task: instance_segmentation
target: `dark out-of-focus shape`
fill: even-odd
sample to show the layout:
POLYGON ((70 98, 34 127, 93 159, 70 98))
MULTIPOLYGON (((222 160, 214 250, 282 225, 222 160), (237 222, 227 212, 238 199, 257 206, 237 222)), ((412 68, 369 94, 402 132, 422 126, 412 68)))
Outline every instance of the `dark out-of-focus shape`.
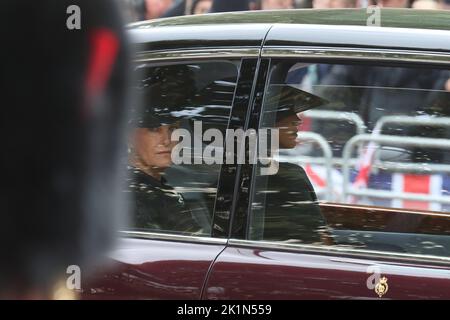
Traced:
POLYGON ((80 266, 84 278, 89 266, 112 244, 121 215, 126 213, 120 182, 122 173, 119 158, 125 151, 126 108, 127 55, 121 21, 115 1, 106 0, 57 0, 25 1, 3 0, 0 5, 0 33, 5 45, 1 51, 2 88, 0 125, 2 143, 0 199, 0 298, 51 298, 54 284, 59 281, 65 284, 69 265, 80 266), (66 12, 70 5, 79 6, 81 29, 69 29, 66 22, 75 11, 66 12))

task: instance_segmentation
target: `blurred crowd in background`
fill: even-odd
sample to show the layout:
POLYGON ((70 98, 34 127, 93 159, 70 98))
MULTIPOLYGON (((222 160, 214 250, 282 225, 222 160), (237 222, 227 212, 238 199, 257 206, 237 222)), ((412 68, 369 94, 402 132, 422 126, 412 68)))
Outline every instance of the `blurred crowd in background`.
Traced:
POLYGON ((133 22, 158 18, 219 12, 254 10, 266 10, 308 8, 324 9, 331 8, 363 8, 373 4, 382 7, 406 8, 421 9, 439 9, 450 10, 450 0, 119 0, 122 1, 128 22, 133 22))

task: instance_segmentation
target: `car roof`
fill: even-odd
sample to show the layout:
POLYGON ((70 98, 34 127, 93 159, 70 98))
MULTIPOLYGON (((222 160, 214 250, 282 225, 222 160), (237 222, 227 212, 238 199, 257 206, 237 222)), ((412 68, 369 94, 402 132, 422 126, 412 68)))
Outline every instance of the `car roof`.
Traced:
MULTIPOLYGON (((144 28, 171 26, 195 26, 209 24, 276 24, 280 23, 285 24, 308 24, 362 26, 367 26, 367 21, 371 13, 367 13, 367 9, 295 9, 291 10, 283 10, 253 11, 218 13, 199 15, 184 16, 152 20, 135 23, 129 25, 130 28, 135 28, 146 27, 144 28)), ((450 30, 450 10, 419 10, 387 8, 380 9, 381 19, 381 26, 385 27, 402 28, 428 29, 441 30, 450 30)))
POLYGON ((270 46, 325 46, 402 49, 450 52, 450 11, 399 9, 380 9, 380 27, 367 26, 368 18, 372 15, 365 9, 335 9, 331 10, 300 9, 292 10, 256 11, 221 13, 160 19, 129 24, 129 31, 138 51, 145 51, 216 46, 256 47, 263 44, 270 46))

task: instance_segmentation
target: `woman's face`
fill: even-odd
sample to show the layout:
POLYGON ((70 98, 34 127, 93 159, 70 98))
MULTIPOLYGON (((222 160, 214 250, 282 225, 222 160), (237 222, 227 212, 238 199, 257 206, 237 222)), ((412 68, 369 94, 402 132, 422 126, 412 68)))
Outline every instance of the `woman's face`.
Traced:
POLYGON ((280 148, 285 149, 291 149, 296 147, 297 143, 296 139, 297 139, 298 126, 301 124, 301 120, 294 113, 293 115, 283 118, 276 123, 276 125, 279 130, 279 144, 280 148))
POLYGON ((176 125, 163 125, 156 128, 136 128, 132 137, 132 144, 135 155, 140 162, 147 167, 165 169, 172 165, 171 154, 172 150, 177 143, 176 141, 171 141, 172 132, 179 126, 176 125))

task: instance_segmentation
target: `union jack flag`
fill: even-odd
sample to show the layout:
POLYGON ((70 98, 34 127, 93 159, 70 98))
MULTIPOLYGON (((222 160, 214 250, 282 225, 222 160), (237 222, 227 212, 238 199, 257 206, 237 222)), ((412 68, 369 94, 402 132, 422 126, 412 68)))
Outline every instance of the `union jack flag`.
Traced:
MULTIPOLYGON (((444 204, 430 200, 423 201, 403 199, 394 195, 419 195, 434 196, 438 197, 443 196, 450 196, 450 176, 445 174, 431 174, 433 175, 391 172, 380 170, 376 172, 368 172, 366 180, 361 179, 362 183, 356 183, 359 177, 366 176, 359 171, 353 170, 350 176, 350 183, 353 189, 378 191, 390 191, 391 197, 374 197, 352 196, 345 199, 342 194, 343 186, 343 176, 340 169, 332 168, 332 184, 333 200, 339 202, 397 208, 438 211, 450 211, 450 204, 444 204)), ((326 167, 322 165, 316 165, 306 164, 304 168, 320 200, 326 200, 325 191, 329 184, 327 180, 326 167)))

